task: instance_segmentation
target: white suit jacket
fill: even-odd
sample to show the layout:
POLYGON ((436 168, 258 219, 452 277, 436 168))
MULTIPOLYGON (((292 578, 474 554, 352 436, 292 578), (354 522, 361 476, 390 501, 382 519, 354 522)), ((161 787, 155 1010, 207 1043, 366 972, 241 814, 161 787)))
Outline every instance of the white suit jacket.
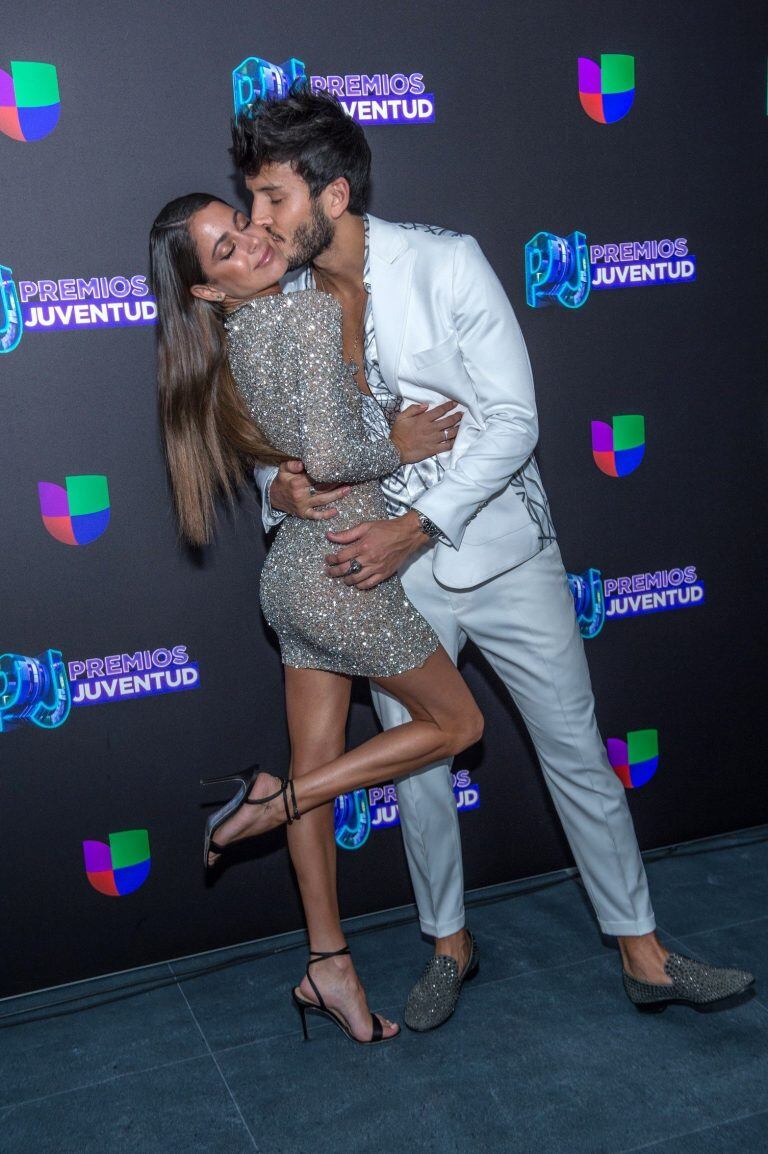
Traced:
MULTIPOLYGON (((499 281, 473 237, 395 224, 369 216, 371 295, 376 342, 381 370, 386 384, 408 404, 425 401, 432 406, 450 398, 466 412, 451 450, 440 458, 446 470, 440 481, 421 495, 413 504, 442 529, 446 541, 436 542, 432 570, 442 585, 466 589, 524 562, 555 538, 549 511, 533 453, 539 432, 530 362, 516 317, 499 281)), ((254 470, 262 492, 269 486, 277 470, 267 467, 254 470)), ((278 522, 264 501, 266 529, 278 522)))

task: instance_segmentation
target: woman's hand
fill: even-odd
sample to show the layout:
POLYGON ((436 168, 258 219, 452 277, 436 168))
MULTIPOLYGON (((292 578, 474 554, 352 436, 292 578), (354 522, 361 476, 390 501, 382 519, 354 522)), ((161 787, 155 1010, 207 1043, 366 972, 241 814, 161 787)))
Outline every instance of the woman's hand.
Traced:
POLYGON ((411 405, 400 413, 395 420, 390 433, 390 438, 398 450, 402 463, 415 463, 426 459, 451 448, 464 412, 449 412, 456 409, 456 401, 446 401, 431 409, 424 404, 411 405))

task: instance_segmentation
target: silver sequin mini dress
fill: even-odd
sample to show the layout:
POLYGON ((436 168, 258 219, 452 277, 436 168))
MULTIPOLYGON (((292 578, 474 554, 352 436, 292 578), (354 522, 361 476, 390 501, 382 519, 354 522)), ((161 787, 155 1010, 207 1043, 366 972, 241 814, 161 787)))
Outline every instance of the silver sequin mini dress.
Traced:
POLYGON ((343 361, 340 304, 328 294, 307 290, 253 299, 228 315, 226 322, 230 364, 237 385, 255 422, 276 449, 304 462, 309 477, 316 482, 350 483, 356 487, 336 504, 338 516, 321 522, 289 516, 280 525, 261 573, 260 596, 264 616, 279 638, 283 663, 291 667, 323 669, 349 675, 388 677, 422 665, 438 646, 437 636, 406 596, 397 575, 364 592, 326 575, 324 557, 334 549, 324 534, 330 529, 343 530, 368 520, 388 517, 378 479, 400 466, 399 455, 392 441, 370 431, 375 423, 363 421, 363 406, 378 403, 359 390, 343 361))

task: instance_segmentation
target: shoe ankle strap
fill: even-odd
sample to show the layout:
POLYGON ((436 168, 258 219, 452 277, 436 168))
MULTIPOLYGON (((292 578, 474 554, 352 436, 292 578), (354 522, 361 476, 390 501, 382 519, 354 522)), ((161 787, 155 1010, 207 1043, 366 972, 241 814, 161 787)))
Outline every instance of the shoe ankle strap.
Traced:
POLYGON ((314 981, 310 972, 310 966, 318 961, 350 954, 350 948, 347 946, 335 951, 315 951, 310 948, 310 957, 307 964, 306 971, 306 976, 321 1008, 325 1010, 327 1009, 324 999, 320 990, 314 981))
POLYGON ((336 951, 316 951, 310 948, 310 957, 306 967, 308 967, 315 962, 329 958, 349 955, 351 951, 348 945, 336 951))

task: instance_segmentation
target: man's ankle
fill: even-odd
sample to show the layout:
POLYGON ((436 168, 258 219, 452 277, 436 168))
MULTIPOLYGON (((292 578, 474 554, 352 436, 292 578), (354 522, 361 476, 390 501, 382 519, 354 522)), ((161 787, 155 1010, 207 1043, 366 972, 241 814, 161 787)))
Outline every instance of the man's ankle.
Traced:
POLYGON ((435 939, 435 955, 450 955, 461 965, 466 963, 469 953, 469 938, 465 927, 451 934, 435 939))

